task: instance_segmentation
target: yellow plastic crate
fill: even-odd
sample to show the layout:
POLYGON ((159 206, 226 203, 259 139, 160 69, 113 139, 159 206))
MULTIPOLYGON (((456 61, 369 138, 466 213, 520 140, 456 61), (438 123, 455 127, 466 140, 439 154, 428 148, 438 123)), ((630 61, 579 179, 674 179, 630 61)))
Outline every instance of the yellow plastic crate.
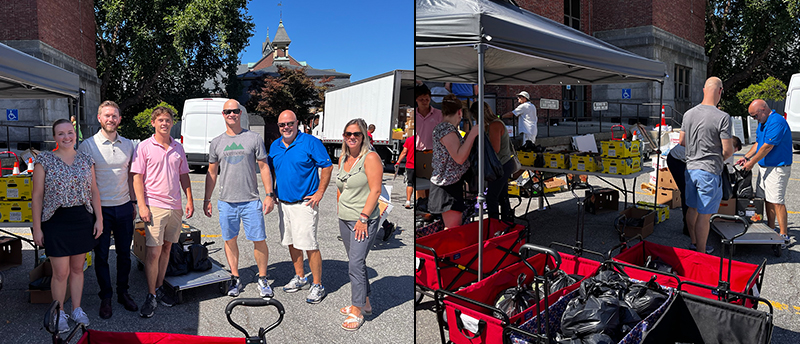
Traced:
POLYGON ((520 196, 520 187, 518 186, 516 181, 511 181, 508 185, 508 192, 509 196, 520 196))
MULTIPOLYGON (((656 217, 655 222, 660 223, 665 221, 669 219, 670 211, 669 207, 663 204, 659 204, 655 206, 656 208, 656 217)), ((636 203, 636 207, 642 209, 646 209, 653 210, 654 203, 650 202, 640 201, 636 203)))
POLYGON ((566 169, 570 167, 568 165, 569 161, 569 153, 562 152, 556 153, 551 152, 543 153, 544 163, 544 167, 548 168, 561 169, 566 169))
POLYGON ((589 155, 570 155, 570 170, 577 171, 594 172, 602 170, 602 165, 598 164, 597 157, 589 155))
POLYGON ((641 159, 638 157, 631 158, 624 158, 620 159, 614 158, 603 158, 603 173, 621 175, 625 175, 641 171, 641 159))
POLYGON ((636 157, 640 156, 641 146, 641 141, 610 140, 608 141, 601 141, 602 157, 620 158, 636 157))
POLYGON ((32 206, 30 201, 4 201, 0 203, 0 222, 32 222, 32 206))
POLYGON ((519 151, 517 152, 519 160, 522 165, 529 166, 533 166, 537 155, 537 153, 531 152, 527 152, 519 151))
POLYGON ((32 200, 32 180, 30 175, 26 176, 19 175, 17 176, 12 176, 8 176, 0 177, 0 200, 32 200))

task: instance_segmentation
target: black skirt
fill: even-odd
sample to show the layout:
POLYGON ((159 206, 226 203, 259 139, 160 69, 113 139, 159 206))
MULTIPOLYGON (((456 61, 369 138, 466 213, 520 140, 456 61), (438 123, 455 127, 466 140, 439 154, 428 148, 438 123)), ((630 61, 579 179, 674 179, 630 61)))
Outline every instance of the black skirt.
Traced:
POLYGON ((437 214, 441 214, 449 210, 463 212, 466 208, 464 197, 464 182, 463 178, 453 184, 444 186, 439 186, 431 184, 429 200, 428 201, 428 209, 430 213, 437 214))
POLYGON ((45 252, 47 256, 58 257, 62 257, 83 254, 92 250, 97 245, 98 240, 94 238, 93 231, 95 216, 91 213, 89 213, 84 205, 65 208, 61 207, 57 209, 51 218, 41 224, 43 234, 45 252))

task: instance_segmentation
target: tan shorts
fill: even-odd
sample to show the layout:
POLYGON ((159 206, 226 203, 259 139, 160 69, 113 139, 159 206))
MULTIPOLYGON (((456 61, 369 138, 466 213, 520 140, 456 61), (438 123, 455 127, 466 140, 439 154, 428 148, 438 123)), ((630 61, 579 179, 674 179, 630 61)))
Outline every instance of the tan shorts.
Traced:
POLYGON ((279 226, 281 237, 281 244, 285 246, 291 245, 298 250, 319 250, 317 239, 318 208, 308 207, 305 203, 289 204, 278 202, 279 226))
POLYGON ((785 204, 785 195, 788 185, 789 178, 791 173, 791 166, 781 166, 777 167, 760 167, 757 180, 756 191, 756 197, 764 198, 767 202, 775 204, 785 204))
POLYGON ((146 246, 154 247, 163 245, 165 241, 175 243, 179 241, 181 232, 181 221, 183 213, 183 209, 167 209, 150 206, 148 206, 151 213, 151 221, 145 224, 146 240, 146 246))

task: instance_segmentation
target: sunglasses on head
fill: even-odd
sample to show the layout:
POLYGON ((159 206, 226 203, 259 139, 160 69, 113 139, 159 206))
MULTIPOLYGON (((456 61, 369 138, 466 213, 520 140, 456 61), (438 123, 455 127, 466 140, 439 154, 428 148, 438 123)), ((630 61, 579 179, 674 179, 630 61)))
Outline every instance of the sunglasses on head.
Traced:
POLYGON ((295 123, 293 120, 292 122, 278 123, 279 128, 288 127, 293 127, 295 123))
POLYGON ((223 109, 223 113, 227 115, 228 114, 234 113, 235 114, 240 114, 241 112, 241 110, 237 108, 238 109, 223 109))
POLYGON ((346 138, 352 136, 359 138, 363 136, 363 133, 361 132, 344 132, 343 135, 346 138))

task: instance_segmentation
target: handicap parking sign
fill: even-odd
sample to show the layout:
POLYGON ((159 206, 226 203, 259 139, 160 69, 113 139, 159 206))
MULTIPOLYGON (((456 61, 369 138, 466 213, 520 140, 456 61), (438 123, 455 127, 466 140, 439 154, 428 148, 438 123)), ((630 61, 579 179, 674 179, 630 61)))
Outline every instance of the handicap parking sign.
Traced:
POLYGON ((631 89, 622 89, 621 99, 631 99, 631 89))
POLYGON ((7 116, 7 121, 18 121, 18 109, 8 109, 6 110, 7 116))

